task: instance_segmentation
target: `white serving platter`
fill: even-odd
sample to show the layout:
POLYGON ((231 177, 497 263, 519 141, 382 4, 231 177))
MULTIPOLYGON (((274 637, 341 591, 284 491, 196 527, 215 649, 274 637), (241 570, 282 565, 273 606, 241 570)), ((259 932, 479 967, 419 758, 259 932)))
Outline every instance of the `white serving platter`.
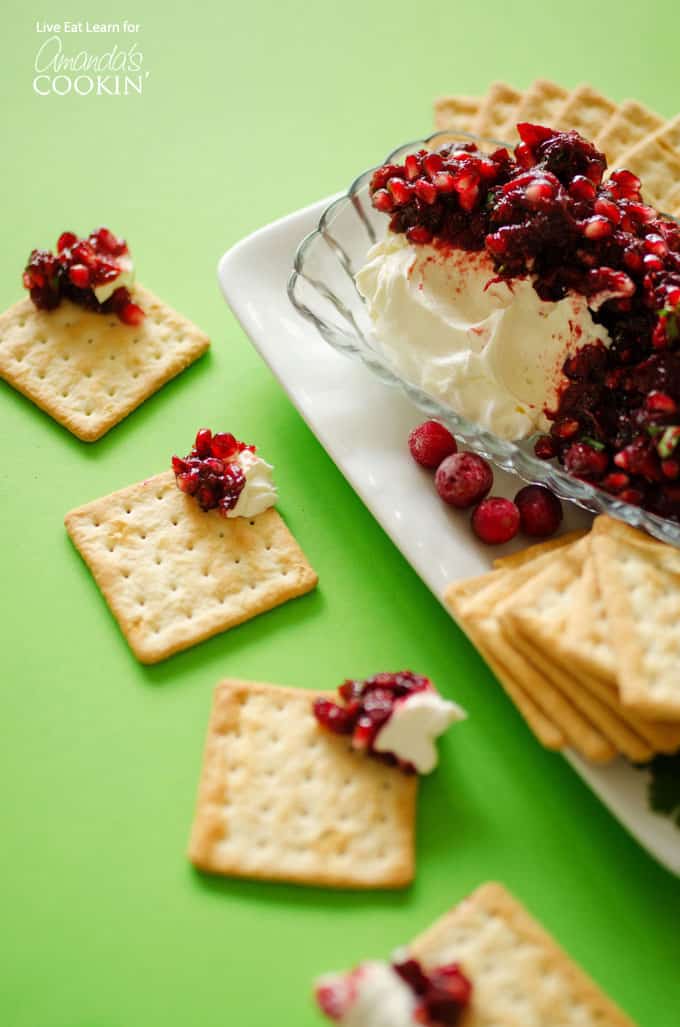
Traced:
MULTIPOLYGON (((288 300, 286 286, 298 244, 316 225, 331 197, 260 229, 230 249, 219 262, 218 277, 223 294, 259 354, 271 369, 306 422, 360 498, 439 601, 449 582, 487 570, 500 551, 477 544, 465 519, 445 507, 423 476, 427 474, 404 455, 407 432, 424 417, 399 389, 385 387, 366 367, 331 350, 311 324, 299 315, 288 300)), ((603 768, 589 765, 572 752, 564 753, 570 764, 643 847, 671 872, 680 875, 680 830, 667 818, 651 812, 646 801, 646 773, 632 768, 623 759, 603 768)), ((514 496, 520 480, 496 470, 494 494, 514 496)), ((591 517, 570 504, 565 517, 565 529, 587 525, 591 517)), ((519 542, 502 548, 506 552, 525 543, 519 542)))

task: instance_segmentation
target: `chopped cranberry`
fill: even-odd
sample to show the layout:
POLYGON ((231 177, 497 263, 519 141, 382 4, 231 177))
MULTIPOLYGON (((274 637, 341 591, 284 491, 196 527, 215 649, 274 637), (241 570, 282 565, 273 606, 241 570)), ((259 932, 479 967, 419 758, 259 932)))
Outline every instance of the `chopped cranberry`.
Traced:
POLYGON ((146 317, 141 307, 133 302, 127 288, 119 287, 102 303, 97 298, 95 289, 113 282, 121 272, 120 258, 128 253, 127 244, 108 229, 101 227, 85 238, 79 238, 72 232, 63 232, 57 241, 56 255, 49 251, 35 250, 30 254, 22 279, 25 288, 29 290, 32 301, 40 309, 54 309, 66 298, 90 310, 106 313, 115 313, 124 324, 136 327, 146 317))
POLYGON ((567 450, 564 457, 565 466, 568 471, 576 477, 588 479, 598 479, 606 472, 609 463, 609 459, 606 453, 593 447, 586 442, 575 442, 567 450))
POLYGON ((464 453, 455 453, 445 459, 439 466, 435 475, 435 486, 441 498, 448 504, 460 509, 468 508, 485 497, 493 485, 493 473, 488 463, 480 456, 474 453, 464 453))
POLYGON ((439 422, 432 420, 423 423, 413 429, 408 438, 408 443, 411 454, 416 462, 429 469, 434 469, 449 455, 456 453, 457 449, 456 440, 448 429, 439 422))
POLYGON ((376 751, 374 745, 378 732, 390 717, 397 701, 413 693, 431 688, 431 681, 408 670, 396 673, 384 672, 362 681, 348 680, 338 688, 340 702, 336 703, 325 697, 316 698, 312 707, 313 714, 321 726, 335 733, 352 735, 352 748, 363 751, 383 761, 397 765, 406 772, 413 772, 413 767, 392 754, 376 751))
POLYGON ((502 544, 514 538, 520 528, 520 513, 516 505, 510 500, 499 497, 490 497, 483 500, 476 508, 473 513, 471 522, 474 532, 481 541, 487 544, 502 544))
POLYGON ((184 493, 194 496, 203 510, 217 509, 224 517, 235 507, 245 485, 246 478, 238 459, 240 453, 246 450, 254 451, 254 447, 239 442, 229 433, 217 433, 213 435, 210 429, 202 428, 197 432, 194 447, 185 459, 173 455, 171 463, 178 487, 184 493))
POLYGON ((539 459, 546 460, 550 460, 557 456, 559 449, 557 442, 554 438, 548 435, 543 435, 538 438, 534 445, 534 453, 539 459))
POLYGON ((554 534, 558 529, 563 517, 562 507, 560 501, 548 488, 538 485, 528 485, 519 490, 514 501, 519 511, 521 530, 530 537, 548 537, 554 534))

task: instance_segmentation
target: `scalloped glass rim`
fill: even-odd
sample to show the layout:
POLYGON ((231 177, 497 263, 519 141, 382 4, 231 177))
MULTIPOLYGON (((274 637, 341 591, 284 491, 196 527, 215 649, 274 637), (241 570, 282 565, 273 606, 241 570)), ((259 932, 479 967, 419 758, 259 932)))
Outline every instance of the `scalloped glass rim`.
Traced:
POLYGON ((298 313, 314 325, 323 339, 337 351, 360 360, 387 385, 400 388, 427 415, 444 423, 465 445, 504 470, 517 474, 524 481, 546 485, 560 497, 594 513, 606 513, 635 527, 640 527, 659 539, 680 546, 680 524, 628 504, 571 476, 552 462, 539 460, 533 453, 531 439, 518 443, 505 441, 462 417, 453 410, 395 372, 361 329, 363 302, 354 284, 354 275, 364 261, 350 255, 360 242, 361 257, 387 231, 387 219, 374 210, 368 196, 369 180, 375 169, 385 163, 403 160, 405 155, 419 148, 429 148, 454 139, 496 146, 510 144, 449 129, 403 144, 390 152, 382 162, 358 175, 345 193, 333 200, 322 213, 317 228, 303 239, 297 249, 287 288, 289 299, 298 313))

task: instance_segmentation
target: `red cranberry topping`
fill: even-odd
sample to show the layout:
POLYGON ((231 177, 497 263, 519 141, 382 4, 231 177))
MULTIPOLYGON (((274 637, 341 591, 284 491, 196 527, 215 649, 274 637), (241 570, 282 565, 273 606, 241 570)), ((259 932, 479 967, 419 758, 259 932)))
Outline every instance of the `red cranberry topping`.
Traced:
POLYGON ((409 959, 401 963, 394 963, 393 968, 418 997, 418 1003, 414 1016, 418 1022, 430 1027, 454 1027, 459 1023, 461 1015, 469 1003, 472 995, 472 983, 457 963, 448 964, 427 972, 416 959, 409 959))
POLYGON ((447 428, 438 422, 431 420, 423 423, 413 429, 408 438, 408 443, 411 454, 416 461, 423 466, 430 469, 436 468, 449 455, 456 453, 457 449, 456 440, 447 428))
POLYGON ((121 272, 120 258, 128 255, 128 247, 125 241, 116 237, 108 228, 100 227, 81 240, 72 232, 63 232, 57 241, 56 254, 45 250, 32 250, 23 275, 23 285, 29 292, 33 303, 40 309, 55 309, 64 297, 90 310, 105 313, 114 312, 123 323, 132 326, 140 324, 145 316, 143 309, 133 302, 127 288, 121 286, 103 303, 98 301, 94 290, 115 280, 121 272))
POLYGON ((520 525, 520 513, 516 505, 510 500, 499 497, 489 497, 481 502, 474 510, 471 522, 474 532, 481 541, 487 544, 501 544, 511 540, 518 532, 520 525))
POLYGON ((340 702, 336 703, 325 697, 318 697, 313 704, 313 713, 321 726, 335 733, 352 735, 352 746, 386 762, 397 765, 406 772, 413 772, 414 768, 391 753, 377 752, 374 745, 378 732, 392 714, 396 702, 415 692, 433 687, 428 678, 409 671, 396 672, 382 672, 362 681, 347 679, 338 689, 340 702))
POLYGON ((610 490, 604 483, 621 471, 630 477, 618 497, 680 522, 680 492, 674 478, 676 456, 669 452, 667 429, 680 427, 680 226, 642 201, 640 180, 626 169, 617 169, 604 179, 605 157, 576 132, 558 132, 548 127, 523 123, 518 126, 521 141, 512 156, 503 148, 488 156, 472 144, 449 144, 430 154, 423 150, 409 156, 403 165, 388 165, 375 171, 370 187, 376 207, 389 214, 391 230, 407 234, 409 241, 490 253, 500 278, 529 275, 540 298, 556 301, 575 291, 585 296, 596 322, 606 329, 612 341, 611 347, 586 347, 567 361, 550 434, 536 441, 536 454, 544 459, 558 458, 570 472, 610 490))
POLYGON ((560 501, 548 488, 538 485, 528 485, 519 490, 514 501, 519 511, 521 530, 528 536, 541 538, 553 535, 557 530, 561 522, 563 514, 560 501))
POLYGON ((230 433, 213 433, 205 427, 197 432, 193 449, 186 458, 172 456, 172 465, 178 488, 186 494, 194 496, 204 512, 216 508, 224 517, 234 508, 245 485, 245 475, 238 461, 239 454, 245 450, 255 452, 255 447, 238 441, 230 433))
MULTIPOLYGON (((412 993, 414 1002, 413 1021, 425 1027, 455 1027, 461 1022, 461 1018, 472 997, 473 985, 457 962, 426 970, 417 959, 410 958, 391 964, 391 969, 408 987, 412 993)), ((315 997, 321 1011, 331 1020, 342 1021, 351 1010, 361 989, 364 977, 370 972, 372 966, 364 964, 343 975, 339 975, 320 981, 315 990, 315 997)))
POLYGON ((435 485, 440 496, 445 502, 459 509, 468 508, 481 500, 491 489, 493 482, 493 475, 489 464, 481 457, 474 453, 467 452, 453 454, 445 459, 438 468, 435 477, 435 485))

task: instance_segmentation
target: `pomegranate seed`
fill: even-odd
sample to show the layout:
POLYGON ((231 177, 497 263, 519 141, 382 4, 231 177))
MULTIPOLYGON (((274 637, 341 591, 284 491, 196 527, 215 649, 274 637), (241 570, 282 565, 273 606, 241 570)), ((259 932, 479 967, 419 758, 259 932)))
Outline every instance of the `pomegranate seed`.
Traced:
POLYGON ((68 273, 69 279, 75 287, 83 289, 88 288, 90 284, 90 272, 87 267, 81 264, 75 264, 70 267, 68 273))
POLYGON ((479 199, 479 188, 475 185, 458 192, 459 203, 462 209, 468 213, 474 209, 479 199))
POLYGON ((677 404, 668 394, 655 390, 653 390, 647 394, 645 401, 645 407, 648 412, 663 415, 672 415, 676 413, 677 409, 677 404))
POLYGON ((618 472, 612 472, 604 477, 600 483, 600 487, 608 491, 616 493, 627 487, 630 481, 629 476, 624 473, 618 472))
POLYGON ((577 420, 568 418, 559 421, 554 424, 552 430, 552 434, 556 437, 562 439, 567 439, 571 438, 579 432, 580 428, 580 424, 577 420))
POLYGON ((387 188, 395 203, 399 206, 403 206, 410 202, 413 190, 413 186, 401 179, 402 178, 392 177, 387 181, 387 188))
POLYGON ((677 307, 680 303, 680 288, 675 288, 668 291, 666 301, 667 306, 672 307, 677 307))
POLYGON ((646 251, 655 255, 661 258, 665 257, 668 253, 668 247, 662 237, 656 233, 650 233, 643 239, 643 246, 646 251))
POLYGON ((409 155, 405 159, 404 164, 407 180, 413 182, 420 176, 421 170, 421 165, 417 155, 409 155))
POLYGON ((574 442, 565 453, 564 459, 565 467, 569 473, 579 478, 592 479, 600 478, 605 472, 609 464, 609 458, 605 452, 596 449, 584 442, 574 442))
POLYGON ((314 715, 321 725, 335 733, 342 734, 348 734, 352 732, 354 726, 352 720, 348 715, 345 709, 328 699, 324 698, 318 698, 314 701, 313 708, 314 715))
POLYGON ((640 179, 636 177, 633 173, 625 169, 618 169, 611 172, 609 177, 610 181, 614 182, 619 191, 619 195, 629 198, 634 198, 639 195, 641 187, 640 179))
POLYGON ((433 237, 432 232, 424 226, 417 225, 409 228, 406 232, 407 239, 414 244, 427 244, 431 242, 433 237))
POLYGON ((448 504, 460 509, 468 508, 481 500, 491 489, 493 482, 493 475, 489 464, 477 454, 467 452, 465 453, 454 453, 442 461, 435 475, 435 486, 440 497, 448 504))
POLYGON ((127 248, 124 242, 118 240, 116 236, 107 228, 101 227, 94 234, 100 247, 106 252, 112 255, 119 255, 122 248, 127 248))
POLYGON ((431 205, 435 203, 437 199, 438 193, 436 186, 431 182, 424 178, 420 178, 415 183, 415 190, 416 196, 426 204, 431 205))
POLYGON ((548 435, 543 435, 537 439, 534 445, 534 453, 539 459, 546 460, 552 459, 557 456, 558 451, 558 447, 554 438, 548 435))
POLYGON ((119 312, 119 317, 122 322, 130 326, 136 326, 142 323, 145 318, 145 312, 140 306, 131 302, 127 302, 119 312))
POLYGON ((389 192, 385 189, 380 189, 373 194, 372 199, 373 206, 382 212, 389 213, 394 210, 394 202, 389 192))
POLYGON ((200 473, 197 469, 194 468, 184 473, 177 475, 177 483, 181 491, 187 494, 192 495, 196 494, 200 486, 201 480, 200 473))
POLYGON ((652 333, 652 344, 655 349, 662 349, 667 347, 668 343, 668 339, 666 329, 665 319, 663 317, 657 321, 652 333))
POLYGON ((621 220, 621 212, 619 208, 614 202, 603 197, 599 197, 594 204, 594 210, 596 214, 603 216, 615 225, 619 224, 621 220))
POLYGON ((497 497, 490 497, 483 500, 474 510, 471 521, 473 531, 481 541, 487 544, 502 544, 511 540, 517 534, 520 524, 520 513, 516 505, 508 499, 497 497))
POLYGON ((537 145, 550 139, 556 134, 553 129, 543 126, 526 122, 521 122, 517 124, 517 131, 522 141, 530 147, 536 147, 537 145))
POLYGON ((641 203, 637 203, 629 202, 626 208, 628 215, 634 218, 638 223, 645 224, 655 219, 656 212, 653 208, 641 203))
POLYGON ((581 229, 586 238, 593 240, 598 240, 608 237, 612 234, 614 229, 612 223, 606 218, 598 216, 594 216, 589 218, 582 224, 581 229))
POLYGON ((618 498, 625 502, 636 506, 640 504, 644 498, 642 491, 635 489, 626 489, 620 493, 618 498))
POLYGON ((530 537, 547 537, 552 535, 557 531, 563 516, 561 502, 548 488, 538 485, 528 485, 519 490, 514 501, 519 511, 521 530, 530 537))
POLYGON ((438 467, 445 458, 457 452, 457 442, 449 430, 437 421, 431 420, 418 425, 408 436, 408 444, 410 452, 416 462, 425 467, 431 469, 438 467))
POLYGON ((643 264, 645 271, 650 272, 663 270, 664 267, 663 260, 655 254, 649 253, 643 256, 643 264))
POLYGON ((210 456, 212 451, 211 445, 212 443, 212 433, 210 429, 204 428, 198 431, 195 438, 195 448, 199 457, 204 458, 210 456))
POLYGON ((636 272, 640 271, 644 268, 642 254, 632 246, 628 246, 623 253, 623 260, 629 270, 636 272))
POLYGON ((680 474, 680 463, 678 460, 669 458, 661 462, 661 470, 664 477, 670 480, 676 480, 680 474))
MULTIPOLYGON (((222 460, 228 460, 237 455, 239 448, 236 438, 230 433, 216 433, 211 439, 209 443, 209 451, 213 456, 222 460)), ((197 449, 198 447, 198 435, 197 437, 197 449)), ((203 431, 208 431, 204 428, 203 431)))
POLYGON ((548 181, 544 179, 536 179, 525 189, 525 198, 531 205, 538 206, 554 199, 555 195, 555 187, 548 181))
POLYGON ((580 201, 590 201, 594 199, 596 195, 596 187, 589 179, 581 175, 576 175, 569 184, 568 191, 573 198, 580 201))
POLYGON ((61 254, 66 250, 71 248, 77 241, 77 237, 74 233, 66 231, 61 234, 57 242, 57 252, 61 254))
POLYGON ((451 172, 443 170, 436 173, 432 176, 432 181, 439 193, 451 193, 456 191, 456 178, 451 172))
POLYGON ((433 179, 436 174, 442 170, 444 166, 444 162, 441 156, 436 153, 431 153, 426 156, 423 161, 423 167, 428 176, 433 179))

